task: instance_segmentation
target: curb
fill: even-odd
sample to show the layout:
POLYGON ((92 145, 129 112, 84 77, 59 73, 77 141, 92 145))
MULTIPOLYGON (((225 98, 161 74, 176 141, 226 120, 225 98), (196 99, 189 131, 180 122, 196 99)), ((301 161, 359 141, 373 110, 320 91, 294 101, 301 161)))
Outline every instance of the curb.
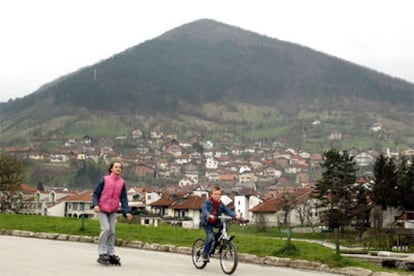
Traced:
MULTIPOLYGON (((383 272, 373 272, 367 269, 357 267, 331 268, 324 264, 305 260, 296 260, 288 258, 283 258, 271 256, 259 257, 253 254, 239 253, 239 261, 241 262, 273 266, 288 267, 296 269, 316 271, 331 273, 350 276, 398 276, 402 274, 383 272)), ((20 237, 46 239, 77 242, 96 243, 98 242, 98 237, 94 236, 83 236, 54 233, 23 231, 25 230, 12 230, 0 229, 0 235, 4 235, 20 237)), ((116 246, 119 246, 138 249, 174 253, 191 255, 192 247, 178 246, 166 244, 147 243, 142 241, 128 241, 120 239, 116 239, 116 246)), ((411 274, 404 274, 404 275, 411 276, 411 274)))

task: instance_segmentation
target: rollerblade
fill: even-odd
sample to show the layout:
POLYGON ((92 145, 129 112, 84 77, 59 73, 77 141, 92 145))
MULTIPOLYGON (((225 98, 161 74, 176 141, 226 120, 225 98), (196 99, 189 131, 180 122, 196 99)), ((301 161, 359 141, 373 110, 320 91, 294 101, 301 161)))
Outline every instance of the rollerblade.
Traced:
POLYGON ((110 256, 107 254, 100 254, 98 259, 97 260, 98 263, 105 265, 109 265, 111 264, 110 260, 110 256))
POLYGON ((119 256, 115 255, 111 255, 110 257, 109 255, 109 260, 110 264, 119 266, 121 265, 119 256))

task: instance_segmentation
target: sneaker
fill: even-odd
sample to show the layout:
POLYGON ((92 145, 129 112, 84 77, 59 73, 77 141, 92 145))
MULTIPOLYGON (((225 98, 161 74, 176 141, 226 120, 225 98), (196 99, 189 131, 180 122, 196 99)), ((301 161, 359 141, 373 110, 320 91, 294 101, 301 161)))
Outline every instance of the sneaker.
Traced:
POLYGON ((203 256, 202 259, 203 262, 209 262, 209 258, 205 256, 203 256))

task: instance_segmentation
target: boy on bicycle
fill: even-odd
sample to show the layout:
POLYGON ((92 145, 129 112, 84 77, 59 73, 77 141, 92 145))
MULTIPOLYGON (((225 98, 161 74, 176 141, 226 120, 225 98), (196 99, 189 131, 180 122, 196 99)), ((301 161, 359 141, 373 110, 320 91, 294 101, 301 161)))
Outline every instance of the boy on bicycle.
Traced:
POLYGON ((205 246, 203 252, 203 261, 208 263, 209 259, 209 254, 211 246, 213 239, 213 229, 218 227, 219 231, 214 235, 214 240, 217 242, 221 232, 223 226, 218 217, 222 215, 223 213, 228 216, 238 219, 241 217, 232 211, 220 200, 222 193, 221 187, 215 186, 211 193, 211 197, 205 201, 202 207, 201 223, 206 233, 205 246))

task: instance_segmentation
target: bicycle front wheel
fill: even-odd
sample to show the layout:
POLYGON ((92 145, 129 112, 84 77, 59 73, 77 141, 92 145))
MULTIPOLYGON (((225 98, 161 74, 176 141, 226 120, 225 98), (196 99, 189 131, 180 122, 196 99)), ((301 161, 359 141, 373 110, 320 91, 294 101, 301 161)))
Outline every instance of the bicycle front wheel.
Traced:
POLYGON ((205 241, 201 238, 194 241, 192 248, 192 259, 194 266, 198 269, 203 269, 207 264, 207 262, 204 262, 202 258, 203 248, 204 250, 204 245, 205 241))
POLYGON ((222 269, 225 274, 231 274, 236 270, 238 262, 238 254, 236 246, 231 242, 224 242, 221 249, 220 256, 220 264, 222 269))

